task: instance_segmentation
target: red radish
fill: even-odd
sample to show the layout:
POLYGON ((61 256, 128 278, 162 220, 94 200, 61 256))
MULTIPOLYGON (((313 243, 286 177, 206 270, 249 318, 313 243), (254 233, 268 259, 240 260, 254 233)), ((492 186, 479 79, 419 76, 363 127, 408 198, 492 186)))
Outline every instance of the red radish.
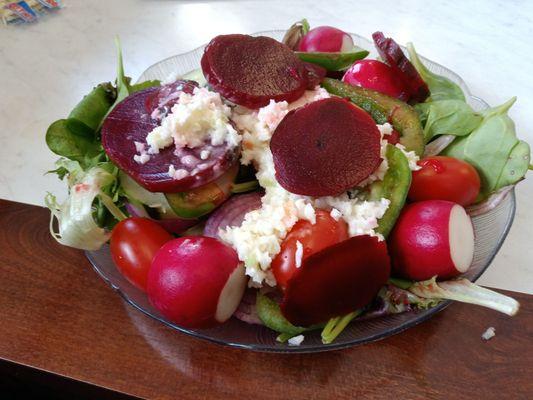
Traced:
POLYGON ((349 84, 366 88, 380 92, 385 94, 405 101, 409 97, 403 84, 398 78, 390 66, 377 60, 361 60, 355 62, 346 72, 343 77, 342 81, 349 84))
POLYGON ((188 328, 204 328, 216 325, 224 322, 230 318, 237 308, 243 296, 247 280, 244 271, 244 266, 239 261, 236 253, 232 248, 213 238, 198 236, 191 236, 175 239, 165 244, 155 255, 148 276, 147 291, 150 302, 157 309, 169 320, 181 326, 188 328))
POLYGON ((439 200, 429 200, 409 204, 403 210, 390 236, 389 245, 394 273, 400 276, 417 281, 430 279, 434 276, 443 279, 454 277, 464 272, 469 268, 473 258, 474 250, 474 232, 472 223, 464 208, 458 204, 449 201, 439 200))
POLYGON ((281 307, 282 314, 292 323, 298 326, 306 326, 326 321, 330 318, 343 315, 365 306, 375 297, 379 290, 388 280, 390 273, 390 261, 387 251, 386 243, 368 235, 356 236, 324 249, 306 258, 287 283, 281 307))
POLYGON ((310 30, 300 41, 298 47, 298 51, 307 52, 348 52, 352 50, 354 46, 353 40, 349 34, 336 28, 329 26, 320 26, 310 30))

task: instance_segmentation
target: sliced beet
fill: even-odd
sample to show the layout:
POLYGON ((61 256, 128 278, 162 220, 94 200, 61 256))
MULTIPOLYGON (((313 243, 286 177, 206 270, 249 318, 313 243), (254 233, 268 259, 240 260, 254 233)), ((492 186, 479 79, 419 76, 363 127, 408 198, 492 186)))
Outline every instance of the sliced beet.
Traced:
POLYGON ((321 83, 327 74, 327 70, 319 65, 307 62, 303 62, 304 67, 307 74, 307 89, 312 90, 321 83))
POLYGON ((303 195, 318 196, 336 195, 354 187, 369 176, 380 165, 380 133, 373 119, 363 110, 343 98, 333 97, 313 102, 303 107, 290 111, 284 118, 273 133, 270 146, 273 157, 277 180, 281 186, 290 192, 303 195))
POLYGON ((289 47, 271 38, 262 36, 255 37, 247 35, 234 34, 217 36, 205 48, 201 61, 202 71, 209 84, 224 97, 237 104, 250 108, 259 108, 268 104, 270 100, 291 102, 302 96, 308 84, 307 71, 302 63, 289 47))
POLYGON ((372 36, 376 47, 381 57, 393 70, 408 89, 410 96, 410 102, 420 103, 427 99, 430 94, 429 88, 416 69, 406 56, 398 44, 391 38, 386 38, 382 32, 375 32, 372 36))
POLYGON ((177 100, 181 91, 192 93, 194 86, 190 81, 181 84, 177 82, 169 85, 149 88, 130 95, 115 107, 105 120, 102 129, 102 144, 110 159, 143 187, 150 191, 172 193, 186 191, 206 184, 218 178, 238 160, 238 149, 229 149, 225 143, 219 146, 213 146, 209 143, 193 149, 185 148, 176 148, 173 144, 163 149, 157 154, 151 154, 149 161, 143 164, 138 163, 133 159, 137 152, 135 142, 146 143, 146 136, 161 123, 161 113, 165 114, 177 100), (181 179, 175 179, 168 174, 170 165, 174 166, 175 170, 184 169, 189 174, 181 179), (209 156, 206 160, 201 160, 201 153, 204 149, 208 151, 209 156))
POLYGON ((324 322, 330 318, 340 316, 361 308, 370 303, 380 289, 388 280, 390 273, 390 261, 387 251, 386 242, 367 235, 354 237, 325 249, 306 258, 288 283, 281 306, 282 314, 293 324, 299 326, 307 326, 324 322))

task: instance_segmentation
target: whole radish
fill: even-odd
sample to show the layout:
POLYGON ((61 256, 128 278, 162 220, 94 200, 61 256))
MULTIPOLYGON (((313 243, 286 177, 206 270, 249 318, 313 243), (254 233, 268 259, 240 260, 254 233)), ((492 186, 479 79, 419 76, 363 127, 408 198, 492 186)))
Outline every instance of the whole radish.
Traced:
POLYGON ((342 79, 342 81, 354 86, 358 86, 377 91, 392 97, 406 99, 406 90, 403 84, 394 73, 390 66, 380 61, 371 59, 357 61, 347 70, 342 79))
POLYGON ((330 26, 320 26, 310 30, 301 40, 298 46, 298 51, 307 52, 347 52, 353 49, 354 45, 352 38, 348 33, 330 26))
POLYGON ((472 223, 470 218, 462 206, 453 202, 441 200, 428 200, 409 204, 403 210, 389 238, 389 249, 392 261, 393 273, 402 277, 418 281, 430 279, 435 276, 440 279, 448 279, 465 272, 470 266, 473 259, 474 249, 474 232, 472 223))
POLYGON ((229 246, 214 238, 198 236, 189 236, 175 239, 163 245, 154 258, 148 275, 147 294, 152 305, 171 321, 186 328, 203 328, 213 326, 224 322, 230 318, 241 301, 247 282, 243 264, 239 262, 236 252, 229 246))

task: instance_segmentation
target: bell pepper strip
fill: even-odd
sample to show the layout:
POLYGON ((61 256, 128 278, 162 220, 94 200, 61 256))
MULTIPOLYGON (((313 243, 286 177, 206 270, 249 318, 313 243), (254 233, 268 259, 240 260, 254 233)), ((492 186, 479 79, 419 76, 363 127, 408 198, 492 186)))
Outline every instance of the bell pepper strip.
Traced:
POLYGON ((396 131, 400 132, 400 143, 405 146, 407 151, 414 151, 418 156, 422 156, 424 151, 424 135, 422 126, 417 113, 414 109, 406 103, 378 92, 364 88, 347 84, 335 79, 329 78, 325 78, 321 85, 330 93, 337 96, 350 99, 353 103, 362 108, 371 115, 377 124, 391 123, 396 131))

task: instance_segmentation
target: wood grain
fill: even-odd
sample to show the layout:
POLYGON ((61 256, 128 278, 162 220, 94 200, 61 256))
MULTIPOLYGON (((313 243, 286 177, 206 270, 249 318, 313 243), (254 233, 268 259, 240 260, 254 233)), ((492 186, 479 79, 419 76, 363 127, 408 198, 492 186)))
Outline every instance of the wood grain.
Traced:
POLYGON ((182 335, 145 316, 125 303, 93 271, 82 252, 55 244, 48 231, 48 211, 41 208, 0 200, 0 359, 31 367, 135 396, 159 399, 205 399, 209 398, 256 399, 352 399, 358 397, 377 399, 533 399, 533 296, 511 293, 523 304, 519 314, 512 318, 479 307, 454 304, 427 322, 386 340, 346 350, 315 354, 290 355, 257 353, 218 346, 182 335), (480 337, 488 326, 496 327, 496 337, 486 343, 480 337))

